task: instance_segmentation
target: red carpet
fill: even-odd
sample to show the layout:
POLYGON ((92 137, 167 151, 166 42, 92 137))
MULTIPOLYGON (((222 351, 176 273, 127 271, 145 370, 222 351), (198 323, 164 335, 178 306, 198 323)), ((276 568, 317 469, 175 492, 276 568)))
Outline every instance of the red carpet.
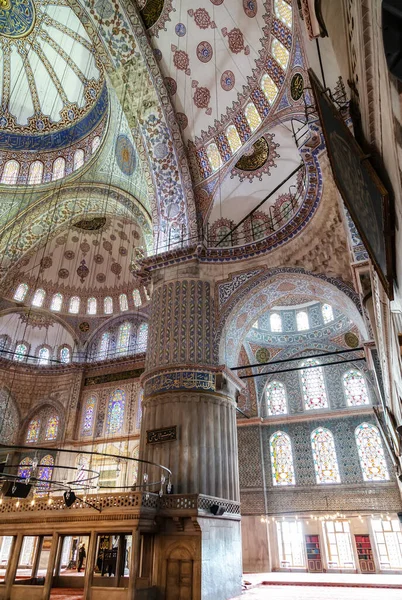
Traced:
POLYGON ((50 600, 83 600, 83 591, 81 590, 65 588, 55 588, 51 590, 50 600))
POLYGON ((305 581, 301 582, 291 581, 288 582, 284 581, 263 581, 260 585, 269 586, 269 585, 276 586, 296 586, 319 587, 334 587, 357 588, 369 588, 392 589, 402 589, 402 585, 392 584, 388 584, 352 583, 341 582, 337 583, 333 582, 309 582, 305 581))

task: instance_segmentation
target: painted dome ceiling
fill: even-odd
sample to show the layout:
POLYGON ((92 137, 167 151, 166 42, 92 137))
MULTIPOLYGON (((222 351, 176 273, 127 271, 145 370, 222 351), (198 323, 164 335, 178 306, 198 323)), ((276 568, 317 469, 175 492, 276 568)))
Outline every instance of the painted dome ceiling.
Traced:
POLYGON ((100 122, 105 115, 107 107, 107 96, 102 65, 89 36, 77 16, 64 0, 47 1, 43 0, 4 0, 0 5, 0 71, 2 78, 0 89, 0 150, 27 151, 42 151, 59 149, 70 145, 88 135, 100 122))

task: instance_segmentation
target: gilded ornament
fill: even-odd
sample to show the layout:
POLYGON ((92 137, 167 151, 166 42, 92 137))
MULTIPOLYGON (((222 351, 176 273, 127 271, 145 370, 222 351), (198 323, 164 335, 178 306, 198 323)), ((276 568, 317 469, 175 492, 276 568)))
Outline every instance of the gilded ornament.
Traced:
POLYGON ((304 89, 304 81, 303 77, 300 73, 296 73, 292 78, 290 86, 291 96, 294 101, 297 101, 302 97, 304 89))
POLYGON ((358 347, 359 341, 358 337, 352 332, 348 332, 344 335, 344 339, 347 346, 351 348, 354 348, 358 347))
POLYGON ((270 353, 268 349, 266 348, 259 348, 255 354, 257 362, 261 363, 265 363, 269 361, 270 359, 270 353))
POLYGON ((258 169, 262 167, 266 162, 268 158, 269 154, 269 146, 267 142, 264 137, 262 137, 254 143, 249 151, 246 151, 244 155, 238 161, 235 166, 236 169, 246 171, 253 171, 258 169))
POLYGON ((35 24, 36 18, 36 14, 34 2, 31 0, 0 0, 0 35, 6 37, 14 39, 18 38, 22 38, 28 35, 32 30, 35 24))

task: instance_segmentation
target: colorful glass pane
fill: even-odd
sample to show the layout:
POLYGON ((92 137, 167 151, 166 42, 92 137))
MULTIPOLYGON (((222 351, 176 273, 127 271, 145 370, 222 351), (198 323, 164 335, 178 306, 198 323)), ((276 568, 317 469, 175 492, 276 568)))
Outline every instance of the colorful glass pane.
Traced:
POLYGON ((133 292, 133 299, 134 305, 135 307, 139 307, 142 305, 142 301, 140 293, 138 289, 134 289, 133 292))
POLYGON ((44 166, 42 162, 40 161, 34 161, 31 165, 29 170, 28 183, 28 184, 33 185, 42 183, 43 171, 44 166))
POLYGON ((71 361, 71 353, 69 348, 65 346, 61 348, 60 353, 60 358, 61 362, 66 363, 70 363, 71 361))
POLYGON ((325 324, 330 322, 334 320, 333 310, 331 305, 327 304, 323 304, 322 307, 322 314, 323 320, 325 324))
POLYGON ((99 136, 95 136, 93 139, 92 144, 92 154, 94 154, 99 147, 100 145, 100 138, 99 136))
POLYGON ((90 466, 90 461, 88 456, 80 454, 77 459, 76 464, 77 472, 76 479, 77 481, 81 481, 86 480, 91 475, 87 473, 87 471, 90 466))
POLYGON ((289 436, 285 432, 277 431, 270 437, 270 450, 272 471, 273 485, 276 486, 295 485, 295 480, 291 443, 289 436))
POLYGON ((276 16, 287 26, 290 28, 292 27, 292 7, 284 0, 274 0, 274 8, 276 16))
POLYGON ((28 443, 35 443, 38 441, 40 429, 41 422, 39 418, 35 418, 30 421, 30 422, 28 426, 26 441, 28 443))
POLYGON ((35 293, 32 300, 32 305, 37 307, 41 307, 43 304, 45 296, 45 291, 42 289, 37 289, 35 292, 35 293))
POLYGON ((70 299, 69 308, 69 312, 73 314, 77 314, 79 312, 80 302, 80 298, 75 296, 70 299))
POLYGON ((53 162, 52 179, 54 181, 63 178, 65 174, 65 160, 63 157, 59 157, 53 162))
POLYGON ((297 330, 300 331, 308 330, 309 328, 309 322, 308 315, 306 311, 300 311, 296 313, 296 320, 297 330))
POLYGON ((87 313, 91 315, 95 315, 97 311, 97 301, 95 297, 90 297, 89 299, 88 297, 87 309, 87 313))
POLYGON ((301 374, 302 385, 305 409, 307 410, 324 408, 328 407, 328 403, 323 374, 322 369, 319 365, 318 361, 310 359, 306 361, 302 364, 303 367, 312 365, 316 365, 314 368, 302 369, 301 374))
POLYGON ((267 385, 266 392, 268 411, 268 415, 272 415, 287 414, 287 406, 285 386, 280 382, 276 381, 272 381, 267 385))
POLYGON ((52 441, 57 439, 58 430, 59 426, 59 417, 56 415, 54 415, 48 418, 46 429, 45 438, 46 441, 52 441))
POLYGON ((108 434, 116 434, 121 432, 123 425, 124 414, 125 404, 125 392, 120 389, 116 389, 113 393, 110 399, 108 407, 107 420, 107 427, 106 429, 108 434))
POLYGON ((340 478, 338 465, 335 448, 334 439, 332 433, 327 429, 320 427, 311 432, 311 441, 314 465, 316 474, 316 480, 318 484, 335 483, 340 483, 340 478))
POLYGON ((355 429, 355 434, 359 457, 364 481, 381 481, 390 480, 380 433, 377 427, 368 423, 363 423, 355 429))
POLYGON ((20 477, 25 479, 30 478, 32 471, 32 459, 28 457, 24 457, 19 464, 18 471, 18 477, 20 477))
POLYGON ((37 494, 41 495, 46 492, 51 488, 49 483, 52 477, 53 468, 54 462, 54 458, 50 455, 45 455, 41 460, 39 464, 38 473, 38 478, 40 481, 37 488, 37 494))
POLYGON ((235 126, 233 125, 229 125, 226 130, 226 136, 228 140, 231 149, 234 154, 242 145, 242 143, 237 130, 235 126))
POLYGON ((95 409, 96 403, 96 396, 91 396, 86 399, 83 421, 82 430, 82 435, 88 435, 92 434, 94 422, 95 409))
POLYGON ((125 294, 120 294, 119 299, 120 310, 123 311, 127 311, 128 309, 128 304, 127 295, 125 294))
POLYGON ((110 336, 108 332, 104 332, 102 335, 99 348, 99 359, 103 360, 103 359, 107 358, 108 355, 109 341, 110 336))
POLYGON ((25 356, 27 353, 27 346, 22 343, 17 345, 15 351, 14 356, 14 360, 15 360, 20 362, 24 360, 25 356))
POLYGON ((85 157, 84 151, 81 149, 77 149, 74 155, 73 169, 74 171, 78 169, 83 166, 85 157))
POLYGON ((148 329, 148 324, 146 323, 141 323, 138 330, 137 341, 137 352, 146 352, 147 347, 148 329))
MULTIPOLYGON (((137 462, 134 463, 133 472, 133 482, 134 486, 137 482, 138 478, 139 463, 137 462)), ((133 453, 133 457, 134 459, 138 459, 139 457, 139 446, 138 446, 134 449, 133 453)))
POLYGON ((289 61, 289 52, 281 42, 274 37, 271 46, 271 51, 273 56, 284 70, 286 69, 289 61))
POLYGON ((14 160, 9 160, 11 161, 7 161, 4 167, 1 182, 5 184, 12 185, 16 184, 17 182, 19 171, 20 166, 18 162, 14 160))
POLYGON ((129 348, 129 344, 131 327, 130 323, 127 322, 122 324, 119 328, 117 347, 117 352, 121 354, 127 354, 129 348))
POLYGON ((19 284, 16 290, 14 295, 14 299, 18 301, 23 301, 28 291, 28 285, 24 283, 20 283, 22 284, 19 284))
POLYGON ((50 354, 50 350, 45 347, 40 348, 40 349, 38 353, 38 363, 41 365, 47 365, 49 364, 50 354))
POLYGON ((111 297, 105 297, 104 300, 104 310, 105 314, 112 314, 113 312, 113 301, 111 297))
POLYGON ((272 104, 275 100, 278 93, 278 89, 276 85, 272 79, 268 74, 264 74, 261 80, 261 88, 269 103, 272 104))
POLYGON ((207 146, 206 151, 212 170, 215 171, 221 167, 222 165, 222 159, 217 146, 215 143, 212 143, 207 146))
POLYGON ((270 316, 270 327, 272 332, 282 332, 282 321, 281 316, 277 313, 272 313, 270 316))
POLYGON ((261 123, 261 118, 254 104, 255 103, 249 102, 251 103, 248 103, 245 109, 245 116, 252 132, 253 132, 258 128, 261 123))
POLYGON ((357 369, 352 369, 343 375, 343 384, 348 406, 356 406, 369 404, 369 400, 365 380, 361 373, 357 369))
POLYGON ((63 299, 63 297, 61 293, 55 293, 53 297, 51 303, 50 309, 57 312, 61 310, 63 299))

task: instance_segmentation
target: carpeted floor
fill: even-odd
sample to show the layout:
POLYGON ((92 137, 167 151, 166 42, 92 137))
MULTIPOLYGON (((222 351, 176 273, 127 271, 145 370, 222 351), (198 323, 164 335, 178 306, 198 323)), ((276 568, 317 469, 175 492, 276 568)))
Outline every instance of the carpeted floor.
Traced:
POLYGON ((82 590, 73 589, 65 588, 55 588, 51 590, 50 600, 83 600, 83 594, 82 590))
POLYGON ((293 585, 289 586, 277 585, 273 586, 269 585, 267 586, 260 586, 249 590, 233 600, 328 600, 401 600, 401 589, 384 589, 339 587, 299 586, 293 585))

